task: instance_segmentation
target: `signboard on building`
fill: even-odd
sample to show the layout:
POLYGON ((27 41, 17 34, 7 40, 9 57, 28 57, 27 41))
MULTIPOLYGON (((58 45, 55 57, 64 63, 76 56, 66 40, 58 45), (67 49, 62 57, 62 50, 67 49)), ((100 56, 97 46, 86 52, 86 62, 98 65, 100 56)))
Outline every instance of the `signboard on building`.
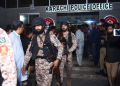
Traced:
POLYGON ((54 26, 55 24, 55 23, 53 19, 48 17, 43 20, 46 22, 46 29, 50 28, 49 27, 49 24, 52 23, 53 23, 54 26))
POLYGON ((104 18, 106 20, 104 21, 110 24, 118 23, 118 22, 117 18, 113 17, 115 16, 109 15, 104 18))
POLYGON ((61 5, 51 6, 47 6, 46 8, 46 12, 56 12, 69 11, 79 11, 92 10, 112 10, 113 8, 113 4, 111 3, 95 3, 91 4, 79 4, 65 5, 61 5))

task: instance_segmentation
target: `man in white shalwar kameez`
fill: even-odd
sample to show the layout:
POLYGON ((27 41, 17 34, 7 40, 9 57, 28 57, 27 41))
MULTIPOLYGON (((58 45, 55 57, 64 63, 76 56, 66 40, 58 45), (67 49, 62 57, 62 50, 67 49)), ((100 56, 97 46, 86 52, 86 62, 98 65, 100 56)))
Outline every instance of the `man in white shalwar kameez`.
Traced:
POLYGON ((80 25, 78 25, 76 31, 75 35, 76 35, 77 44, 76 53, 78 65, 80 68, 82 65, 82 57, 83 53, 84 41, 84 34, 80 29, 80 25))
POLYGON ((24 75, 22 75, 21 68, 23 67, 24 59, 24 53, 21 41, 20 36, 20 35, 23 31, 24 30, 23 23, 24 22, 22 22, 18 20, 19 21, 14 21, 13 24, 13 33, 12 31, 9 35, 11 42, 14 54, 15 61, 17 70, 17 79, 18 83, 17 81, 18 85, 16 86, 22 86, 22 81, 28 80, 27 79, 27 73, 26 75, 27 71, 24 75))

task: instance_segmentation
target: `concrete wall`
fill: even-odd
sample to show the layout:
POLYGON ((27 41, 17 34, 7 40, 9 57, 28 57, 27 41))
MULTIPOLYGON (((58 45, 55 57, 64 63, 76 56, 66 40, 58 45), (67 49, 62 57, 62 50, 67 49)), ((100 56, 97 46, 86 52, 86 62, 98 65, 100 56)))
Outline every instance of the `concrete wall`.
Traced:
POLYGON ((19 20, 19 13, 40 13, 40 16, 44 18, 48 17, 53 18, 53 19, 55 22, 56 24, 56 13, 46 13, 45 10, 45 6, 40 6, 42 7, 35 7, 35 9, 34 10, 30 10, 30 8, 26 7, 28 8, 20 8, 16 9, 18 8, 8 9, 4 10, 6 11, 6 20, 5 24, 7 25, 8 24, 12 24, 14 20, 19 20))
POLYGON ((101 19, 108 15, 112 15, 117 18, 119 23, 120 23, 120 3, 114 3, 113 6, 113 10, 101 11, 99 11, 99 19, 101 19))
POLYGON ((1 7, 0 8, 0 28, 3 28, 4 30, 5 26, 5 9, 1 7))

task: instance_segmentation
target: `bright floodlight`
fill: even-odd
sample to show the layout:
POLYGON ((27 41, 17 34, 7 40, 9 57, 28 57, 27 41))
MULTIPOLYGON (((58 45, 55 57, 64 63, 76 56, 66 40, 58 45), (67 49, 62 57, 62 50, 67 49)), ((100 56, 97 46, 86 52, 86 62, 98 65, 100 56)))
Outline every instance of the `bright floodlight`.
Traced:
POLYGON ((24 21, 25 20, 24 16, 20 15, 20 21, 24 21))
POLYGON ((85 22, 89 23, 87 24, 90 24, 94 21, 89 20, 85 22))

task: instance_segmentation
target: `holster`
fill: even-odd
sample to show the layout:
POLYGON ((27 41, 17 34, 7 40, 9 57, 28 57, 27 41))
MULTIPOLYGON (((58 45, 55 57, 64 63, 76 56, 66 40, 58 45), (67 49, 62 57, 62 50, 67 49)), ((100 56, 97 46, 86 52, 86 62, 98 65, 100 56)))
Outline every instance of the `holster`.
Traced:
POLYGON ((44 56, 36 56, 36 60, 37 58, 46 59, 49 63, 54 61, 52 57, 51 59, 52 56, 48 57, 44 56))

